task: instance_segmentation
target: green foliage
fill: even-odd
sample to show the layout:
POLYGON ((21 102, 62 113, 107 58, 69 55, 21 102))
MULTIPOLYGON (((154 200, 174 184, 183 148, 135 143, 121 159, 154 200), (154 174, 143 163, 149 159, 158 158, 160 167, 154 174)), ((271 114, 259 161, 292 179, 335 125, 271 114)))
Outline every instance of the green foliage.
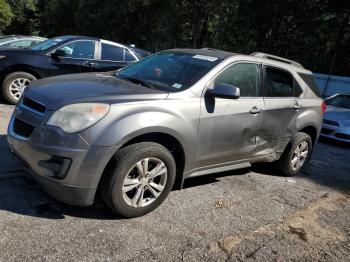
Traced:
POLYGON ((310 69, 317 72, 328 73, 333 59, 335 63, 331 73, 350 76, 350 1, 332 0, 285 0, 277 1, 253 0, 103 0, 8 0, 14 14, 13 20, 6 30, 7 33, 39 33, 44 36, 53 36, 65 34, 76 34, 94 36, 121 42, 128 44, 133 43, 140 47, 155 51, 176 47, 193 47, 198 48, 206 46, 235 52, 248 53, 259 51, 267 52, 297 60, 310 69))
POLYGON ((6 33, 11 34, 15 34, 19 33, 24 34, 33 34, 37 33, 38 29, 37 24, 37 15, 36 11, 37 0, 7 0, 7 1, 11 7, 12 11, 14 15, 10 25, 6 29, 6 33))
POLYGON ((10 5, 4 0, 0 0, 0 32, 2 32, 10 23, 13 16, 10 5))

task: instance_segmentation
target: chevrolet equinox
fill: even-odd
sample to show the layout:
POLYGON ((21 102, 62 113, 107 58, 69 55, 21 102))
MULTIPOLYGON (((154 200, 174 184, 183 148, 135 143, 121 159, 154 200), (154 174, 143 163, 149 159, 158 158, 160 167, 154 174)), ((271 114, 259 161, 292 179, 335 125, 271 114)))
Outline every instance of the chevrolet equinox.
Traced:
POLYGON ((11 151, 23 162, 34 178, 48 194, 59 200, 72 205, 87 206, 93 203, 96 193, 100 191, 103 199, 114 212, 125 217, 134 217, 143 215, 158 207, 175 187, 180 188, 185 178, 248 167, 255 162, 274 162, 282 174, 289 176, 297 175, 305 165, 319 136, 325 106, 317 91, 311 72, 303 68, 299 63, 283 58, 262 53, 243 55, 205 48, 201 49, 177 49, 160 52, 115 72, 101 73, 88 73, 51 77, 34 82, 26 88, 12 116, 8 129, 8 141, 11 151))

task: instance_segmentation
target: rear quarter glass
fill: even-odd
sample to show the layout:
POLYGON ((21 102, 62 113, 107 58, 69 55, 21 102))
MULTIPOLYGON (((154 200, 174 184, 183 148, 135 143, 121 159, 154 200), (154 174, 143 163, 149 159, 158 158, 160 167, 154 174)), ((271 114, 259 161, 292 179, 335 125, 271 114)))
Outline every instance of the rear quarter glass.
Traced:
POLYGON ((299 73, 299 75, 302 79, 315 94, 319 97, 321 97, 320 91, 319 91, 315 81, 312 75, 311 74, 299 73))

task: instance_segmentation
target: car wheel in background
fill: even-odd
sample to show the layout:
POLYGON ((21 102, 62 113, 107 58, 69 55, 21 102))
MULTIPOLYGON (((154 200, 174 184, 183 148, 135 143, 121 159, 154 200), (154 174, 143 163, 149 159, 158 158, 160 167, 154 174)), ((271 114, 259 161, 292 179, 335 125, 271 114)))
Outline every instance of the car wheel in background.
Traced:
POLYGON ((176 166, 175 161, 172 155, 166 148, 159 144, 150 142, 143 142, 141 143, 133 144, 121 149, 115 154, 114 159, 116 164, 103 177, 101 183, 101 193, 104 200, 115 213, 124 217, 138 217, 150 212, 159 206, 166 198, 169 194, 174 184, 176 173, 176 166))
POLYGON ((24 90, 32 81, 36 80, 36 77, 31 74, 24 72, 15 72, 8 74, 4 79, 2 86, 2 92, 4 99, 8 102, 12 104, 16 104, 24 91, 24 90))
POLYGON ((290 142, 286 148, 280 159, 278 160, 277 165, 279 169, 284 175, 289 176, 295 176, 299 174, 305 166, 305 165, 309 160, 311 155, 312 149, 312 141, 311 137, 307 134, 302 132, 298 132, 290 142))

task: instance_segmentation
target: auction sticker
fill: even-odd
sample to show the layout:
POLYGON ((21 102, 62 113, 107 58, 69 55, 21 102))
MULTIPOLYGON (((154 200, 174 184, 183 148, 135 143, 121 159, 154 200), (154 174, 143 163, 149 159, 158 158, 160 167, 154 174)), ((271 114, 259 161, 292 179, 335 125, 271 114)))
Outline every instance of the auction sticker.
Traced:
POLYGON ((213 62, 217 60, 219 58, 209 56, 201 55, 197 55, 193 56, 193 58, 198 59, 209 61, 213 62))
POLYGON ((178 83, 174 83, 172 86, 177 89, 181 88, 182 86, 182 85, 178 83))

